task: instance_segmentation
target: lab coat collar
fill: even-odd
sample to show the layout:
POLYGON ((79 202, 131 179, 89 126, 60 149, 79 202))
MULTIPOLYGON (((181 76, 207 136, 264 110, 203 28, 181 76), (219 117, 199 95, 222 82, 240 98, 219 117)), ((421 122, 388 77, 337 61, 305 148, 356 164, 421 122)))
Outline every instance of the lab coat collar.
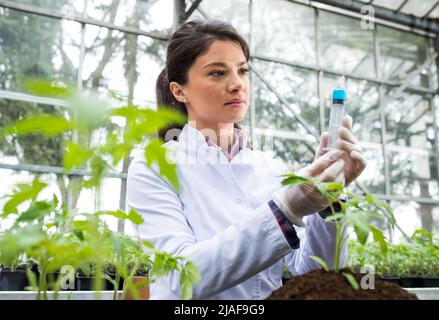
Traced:
MULTIPOLYGON (((179 136, 179 142, 183 144, 187 149, 192 150, 197 150, 201 148, 207 148, 210 146, 206 141, 205 137, 202 132, 194 127, 187 123, 186 123, 183 128, 179 136)), ((242 134, 241 139, 243 139, 242 145, 245 150, 247 143, 247 137, 243 131, 241 131, 242 134)))

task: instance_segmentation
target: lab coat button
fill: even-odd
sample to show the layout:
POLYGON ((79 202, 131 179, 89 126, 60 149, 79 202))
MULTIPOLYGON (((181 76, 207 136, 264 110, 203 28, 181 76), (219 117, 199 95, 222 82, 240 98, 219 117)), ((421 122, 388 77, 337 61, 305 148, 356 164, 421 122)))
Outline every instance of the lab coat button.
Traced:
POLYGON ((238 203, 242 203, 242 199, 241 198, 237 198, 236 201, 238 203))

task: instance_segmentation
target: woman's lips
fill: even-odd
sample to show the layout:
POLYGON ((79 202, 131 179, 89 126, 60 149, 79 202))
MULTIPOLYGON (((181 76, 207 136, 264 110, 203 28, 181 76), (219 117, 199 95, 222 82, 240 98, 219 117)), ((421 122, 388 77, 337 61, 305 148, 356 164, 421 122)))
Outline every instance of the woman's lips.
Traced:
POLYGON ((228 106, 235 107, 240 107, 244 105, 244 102, 235 102, 231 103, 227 103, 226 105, 228 106))

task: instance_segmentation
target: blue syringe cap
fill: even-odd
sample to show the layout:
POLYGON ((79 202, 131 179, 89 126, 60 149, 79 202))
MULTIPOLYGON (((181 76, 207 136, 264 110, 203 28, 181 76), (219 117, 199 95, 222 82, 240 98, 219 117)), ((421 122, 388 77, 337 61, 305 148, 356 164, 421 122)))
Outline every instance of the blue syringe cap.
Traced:
POLYGON ((332 100, 346 100, 346 93, 345 89, 334 89, 332 95, 332 100))

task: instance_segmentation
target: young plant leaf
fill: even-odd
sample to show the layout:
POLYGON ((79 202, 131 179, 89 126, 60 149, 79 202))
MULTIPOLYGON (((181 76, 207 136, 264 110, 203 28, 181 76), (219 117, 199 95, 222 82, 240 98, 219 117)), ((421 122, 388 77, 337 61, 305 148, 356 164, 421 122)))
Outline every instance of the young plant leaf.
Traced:
POLYGON ((144 221, 143 217, 135 210, 133 209, 129 210, 128 219, 136 225, 139 225, 143 223, 144 221))
POLYGON ((358 290, 360 288, 358 283, 355 278, 354 278, 352 274, 344 272, 342 274, 347 280, 352 287, 353 289, 358 290))
POLYGON ((64 166, 66 169, 70 169, 78 167, 84 164, 88 158, 91 154, 92 153, 88 150, 83 149, 81 146, 75 143, 71 142, 67 142, 64 157, 64 166))
POLYGON ((320 257, 314 256, 309 256, 310 260, 311 259, 321 266, 325 271, 329 271, 329 267, 327 263, 322 259, 320 257))
POLYGON ((31 199, 35 199, 38 195, 47 185, 44 183, 39 181, 39 179, 34 179, 31 185, 26 184, 22 184, 18 185, 18 189, 5 204, 3 210, 3 218, 12 213, 17 213, 17 206, 26 201, 31 199))
POLYGON ((370 231, 372 232, 374 241, 378 242, 383 253, 386 253, 388 249, 387 243, 382 231, 373 226, 370 226, 370 231))
POLYGON ((5 128, 5 131, 7 134, 22 135, 34 133, 39 133, 44 134, 48 136, 55 136, 60 134, 66 131, 72 129, 69 121, 63 117, 59 116, 51 115, 45 115, 43 114, 29 117, 16 122, 12 125, 5 128))
POLYGON ((147 161, 147 165, 150 167, 155 163, 157 163, 160 171, 160 175, 165 177, 176 190, 180 189, 179 188, 179 183, 177 175, 177 169, 176 164, 171 162, 166 156, 167 150, 162 144, 161 140, 154 139, 149 142, 145 149, 145 157, 147 161))
POLYGON ((310 179, 293 174, 286 174, 281 176, 287 177, 281 181, 282 185, 287 186, 293 186, 304 183, 308 182, 312 182, 310 179))

